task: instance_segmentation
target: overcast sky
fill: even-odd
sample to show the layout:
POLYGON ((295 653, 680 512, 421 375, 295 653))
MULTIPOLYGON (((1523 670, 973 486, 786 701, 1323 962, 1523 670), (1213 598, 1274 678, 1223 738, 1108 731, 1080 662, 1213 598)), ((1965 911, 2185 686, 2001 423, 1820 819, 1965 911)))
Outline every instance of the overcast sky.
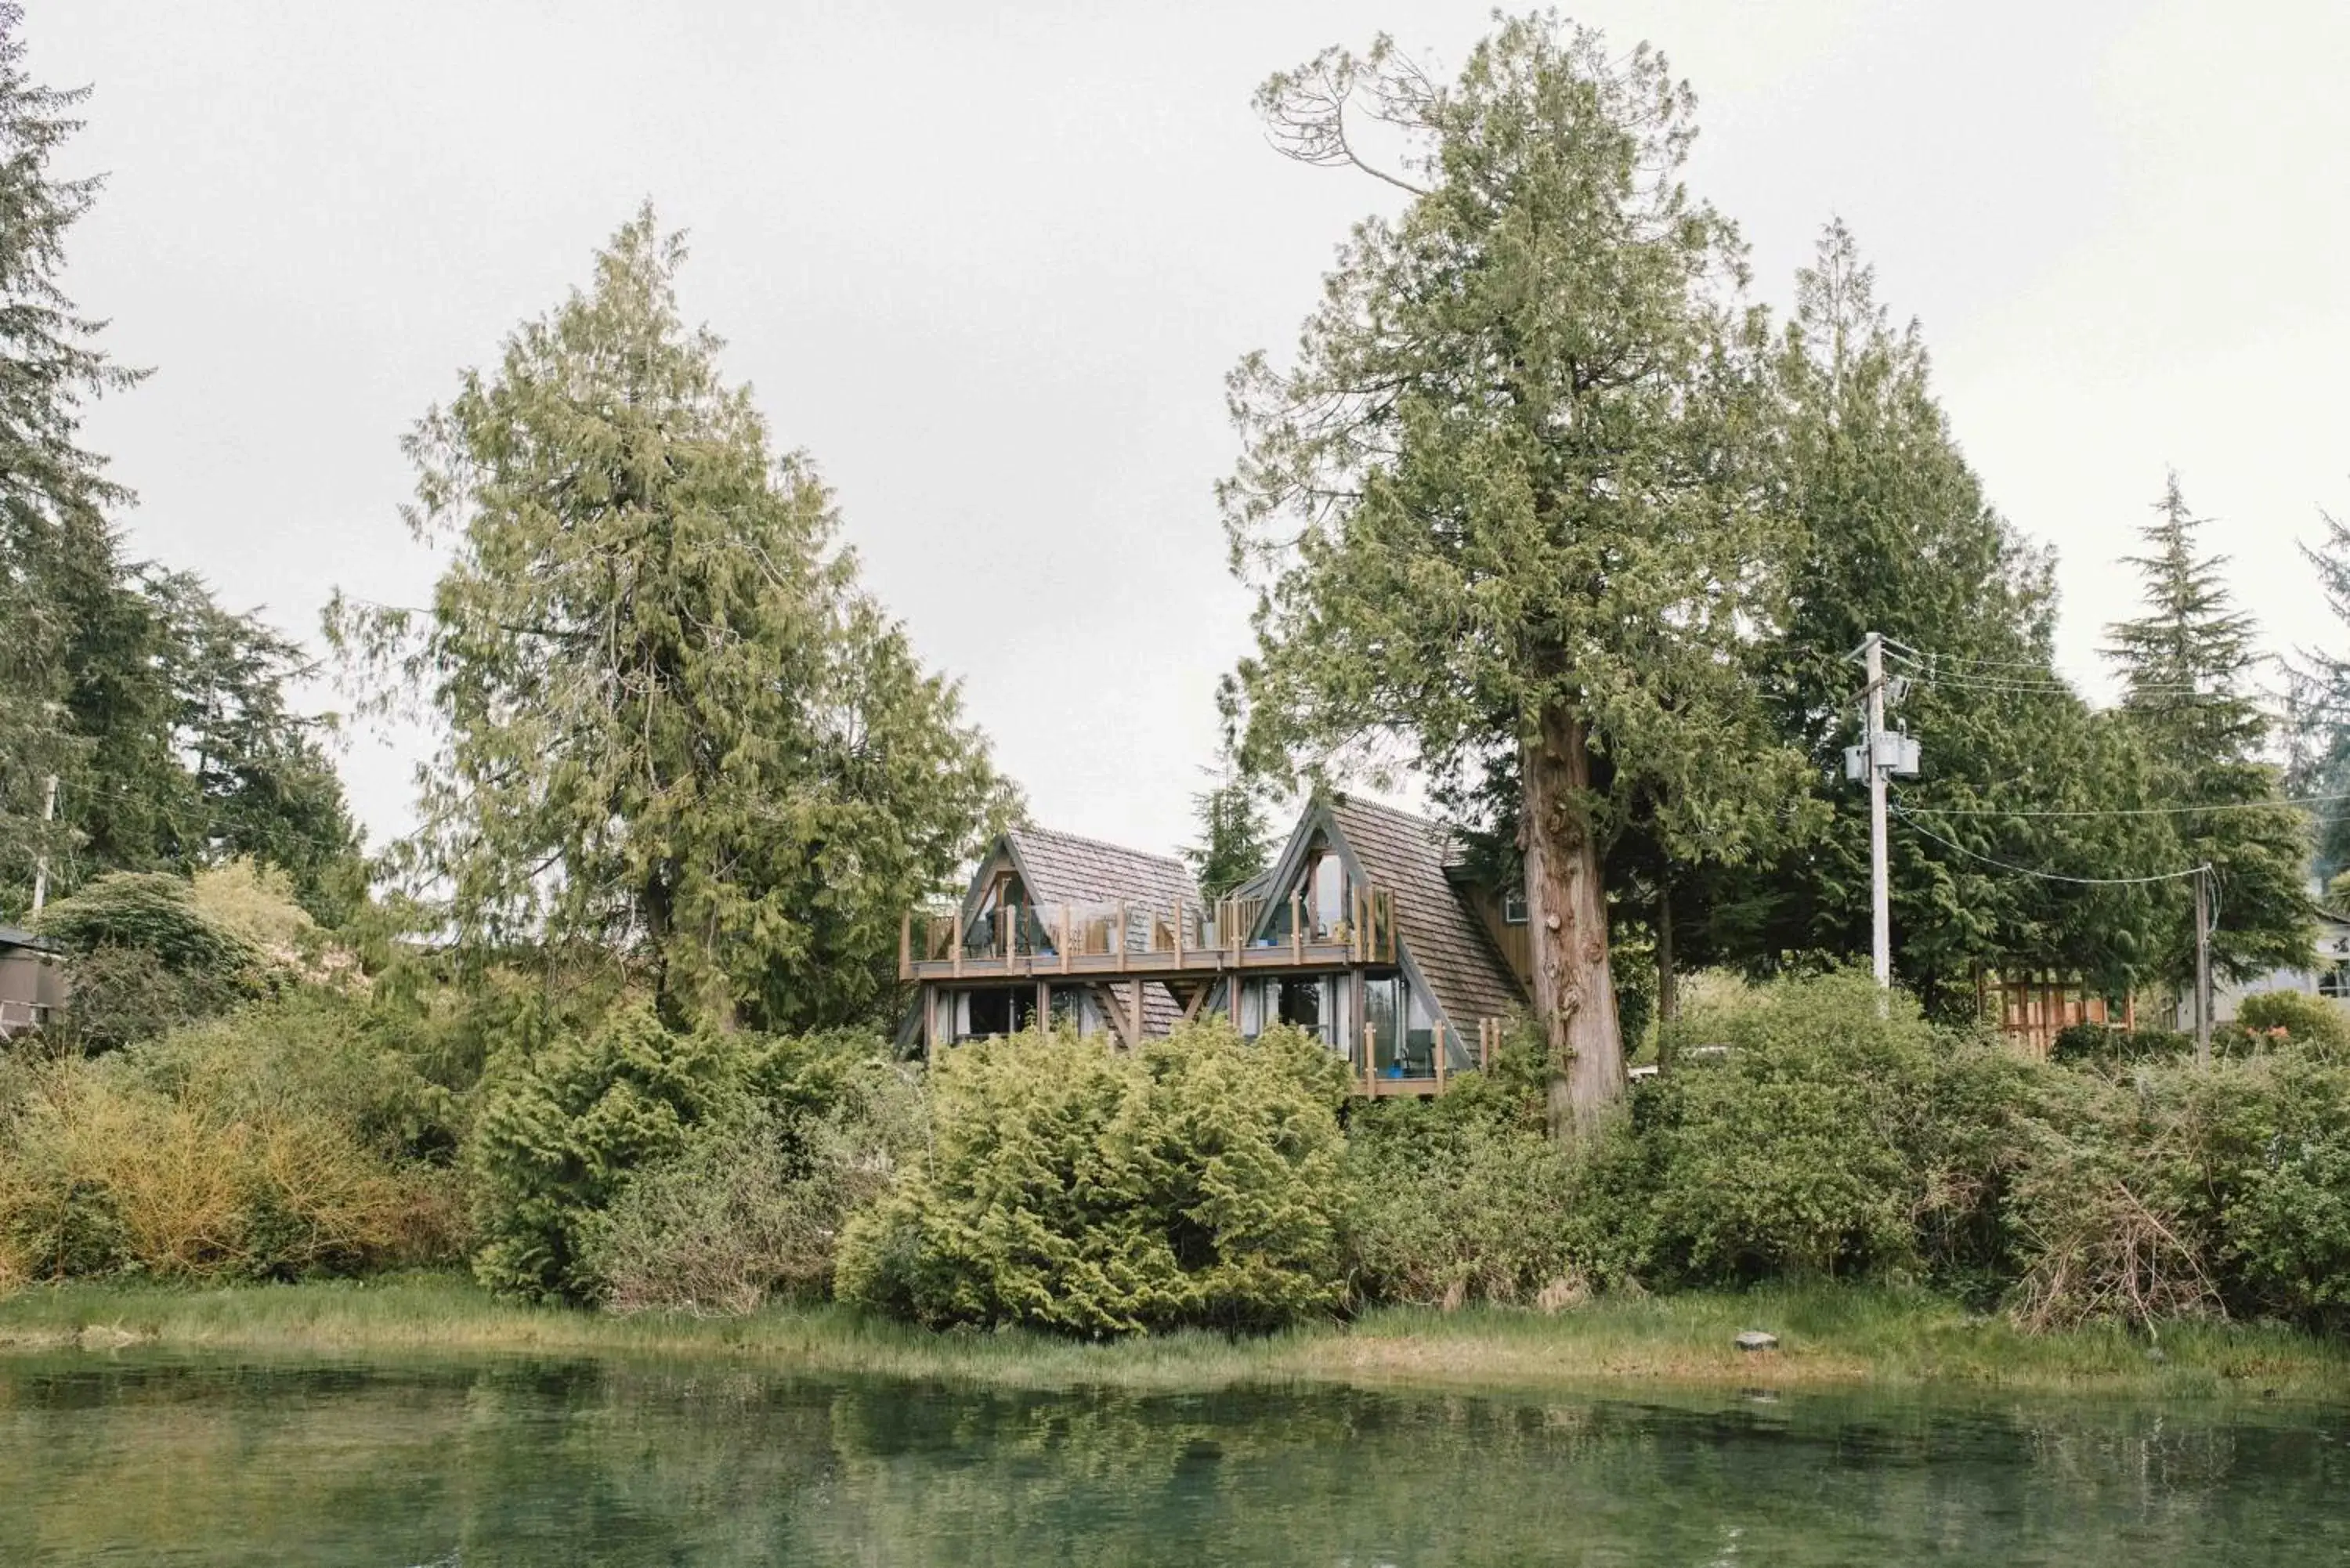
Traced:
MULTIPOLYGON (((1452 64, 1487 25, 1485 5, 1196 0, 1168 5, 466 0, 28 0, 31 66, 44 80, 96 87, 66 171, 108 171, 108 191, 74 238, 69 288, 151 381, 95 411, 88 433, 142 499, 126 521, 138 552, 208 576, 224 598, 308 636, 337 584, 389 602, 423 602, 434 568, 395 514, 411 484, 398 437, 517 322, 555 304, 641 198, 691 237, 684 303, 728 340, 728 371, 753 383, 782 445, 806 448, 836 488, 868 578, 932 663, 954 673, 1041 822, 1152 848, 1178 844, 1215 737, 1212 684, 1246 642, 1247 597, 1229 577, 1210 487, 1234 457, 1221 377, 1245 350, 1288 346, 1348 223, 1382 199, 1362 178, 1293 166, 1266 149, 1247 99, 1267 72, 1382 27, 1430 60, 1452 64)), ((2100 695, 2099 628, 2129 609, 2134 582, 2115 565, 2174 465, 2274 646, 2346 638, 2329 623, 2293 546, 2350 505, 2350 5, 1612 0, 1573 10, 1624 44, 1648 37, 1697 88, 1703 128, 1691 182, 1743 226, 1762 299, 1781 306, 1822 222, 1839 213, 1854 227, 1896 315, 1921 319, 1957 433, 2005 515, 2059 551, 2064 669, 2100 695)), ((416 742, 355 740, 343 763, 355 807, 378 842, 405 824, 416 742)))

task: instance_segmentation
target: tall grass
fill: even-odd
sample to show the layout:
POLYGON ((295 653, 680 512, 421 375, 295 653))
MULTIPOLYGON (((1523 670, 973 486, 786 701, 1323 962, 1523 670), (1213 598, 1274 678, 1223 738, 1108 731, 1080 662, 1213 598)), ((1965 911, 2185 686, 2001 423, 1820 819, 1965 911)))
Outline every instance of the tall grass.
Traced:
POLYGON ((136 1344, 234 1354, 520 1354, 743 1358, 818 1373, 937 1378, 1018 1386, 1107 1386, 1173 1390, 1297 1381, 1523 1390, 1634 1381, 1656 1386, 1937 1386, 2190 1397, 2341 1397, 2350 1394, 2350 1348, 2282 1326, 2185 1323, 2165 1331, 2158 1360, 2142 1336, 2108 1325, 2033 1335, 1926 1293, 1830 1285, 1646 1298, 1611 1297, 1556 1316, 1505 1308, 1387 1310, 1254 1338, 1191 1331, 1097 1345, 1021 1331, 931 1333, 837 1306, 774 1307, 726 1320, 651 1313, 624 1316, 497 1300, 459 1276, 406 1273, 371 1281, 200 1289, 157 1285, 35 1284, 0 1302, 0 1351, 136 1344), (1735 1334, 1752 1326, 1778 1334, 1782 1348, 1752 1355, 1733 1347, 1735 1334))

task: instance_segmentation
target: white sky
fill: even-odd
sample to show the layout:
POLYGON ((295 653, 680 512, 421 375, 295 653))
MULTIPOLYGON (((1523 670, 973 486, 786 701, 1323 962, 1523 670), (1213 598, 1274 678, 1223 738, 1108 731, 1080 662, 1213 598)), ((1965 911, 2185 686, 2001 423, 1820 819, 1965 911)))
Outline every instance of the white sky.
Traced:
MULTIPOLYGON (((1292 165, 1265 148, 1247 98, 1266 73, 1384 26, 1425 57, 1451 64, 1487 26, 1484 3, 1200 0, 1165 5, 468 0, 30 0, 31 66, 43 80, 97 87, 67 171, 110 171, 109 190, 75 237, 68 287, 151 381, 94 412, 88 434, 143 500, 127 521, 137 547, 307 636, 336 584, 389 602, 422 602, 433 568, 395 516, 410 485, 397 438, 518 321, 555 304, 642 196, 692 236, 685 306, 729 339, 728 370, 753 382, 782 444, 809 449, 837 489, 868 581, 966 695, 1043 823, 1155 848, 1180 842, 1215 737, 1212 684, 1246 642, 1247 596, 1229 577, 1210 487, 1235 456, 1220 379, 1246 349, 1288 346, 1347 223, 1380 199, 1364 180, 1292 165)), ((1958 434, 2004 514, 2060 550, 2065 669, 2099 693, 2098 628, 2128 609, 2135 583, 2114 565, 2174 464, 2274 644, 2350 638, 2329 624, 2293 545, 2350 506, 2350 5, 1609 0, 1574 10, 1625 45, 1649 37, 1697 87, 1703 129, 1691 179, 1745 229, 1762 299, 1783 305, 1822 221, 1840 213, 1856 230, 1895 314, 1922 319, 1958 434)), ((415 740, 355 742, 343 763, 355 807, 379 841, 405 823, 415 740)))

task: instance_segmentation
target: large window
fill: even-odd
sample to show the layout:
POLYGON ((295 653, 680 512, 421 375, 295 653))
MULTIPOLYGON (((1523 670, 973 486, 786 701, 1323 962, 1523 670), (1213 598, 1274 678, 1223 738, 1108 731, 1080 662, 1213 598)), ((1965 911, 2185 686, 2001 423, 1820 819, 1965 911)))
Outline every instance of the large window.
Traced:
POLYGON ((1325 977, 1290 977, 1276 981, 1275 1021, 1315 1034, 1327 1042, 1331 1039, 1336 1020, 1330 1002, 1330 981, 1325 977))
POLYGON ((961 993, 957 1033, 958 1039, 978 1039, 1016 1033, 1031 1026, 1035 1021, 1035 987, 1032 985, 1023 987, 975 989, 961 993))

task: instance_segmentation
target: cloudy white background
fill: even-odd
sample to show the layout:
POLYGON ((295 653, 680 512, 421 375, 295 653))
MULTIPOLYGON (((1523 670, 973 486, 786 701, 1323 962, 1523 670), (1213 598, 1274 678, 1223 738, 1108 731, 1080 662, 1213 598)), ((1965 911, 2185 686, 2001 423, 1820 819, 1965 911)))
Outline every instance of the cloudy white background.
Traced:
MULTIPOLYGON (((1348 222, 1382 200, 1381 187, 1285 162, 1265 148, 1247 98, 1266 72, 1383 27, 1430 60, 1455 61, 1487 24, 1482 4, 1191 1, 1159 5, 466 0, 29 0, 31 67, 45 80, 96 88, 65 171, 108 171, 107 192, 74 238, 69 287, 151 382, 94 411, 88 433, 142 500, 125 520, 138 553, 206 573, 224 598, 311 637, 331 589, 420 603, 433 563, 402 531, 400 432, 513 327, 585 278, 590 252, 647 196, 692 243, 684 303, 728 339, 728 371, 753 383, 782 444, 807 449, 834 484, 868 576, 933 663, 955 672, 1042 822, 1151 847, 1178 843, 1215 733, 1212 683, 1245 644, 1247 597, 1229 578, 1210 488, 1233 458, 1220 379, 1245 350, 1287 345, 1348 222)), ((1609 0, 1574 12, 1625 44, 1649 37, 1697 87, 1703 129, 1691 182, 1742 224, 1762 298, 1782 304, 1822 222, 1839 213, 1855 228, 1896 314, 1922 321, 1957 432, 2004 514, 2060 552, 2065 669, 2100 693, 2099 628, 2129 609, 2134 583, 2115 566, 2173 464, 2274 646, 2350 637, 2328 622, 2293 547, 2350 503, 2350 5, 1609 0)), ((413 736, 354 740, 344 763, 355 805, 379 841, 405 823, 413 736)))

